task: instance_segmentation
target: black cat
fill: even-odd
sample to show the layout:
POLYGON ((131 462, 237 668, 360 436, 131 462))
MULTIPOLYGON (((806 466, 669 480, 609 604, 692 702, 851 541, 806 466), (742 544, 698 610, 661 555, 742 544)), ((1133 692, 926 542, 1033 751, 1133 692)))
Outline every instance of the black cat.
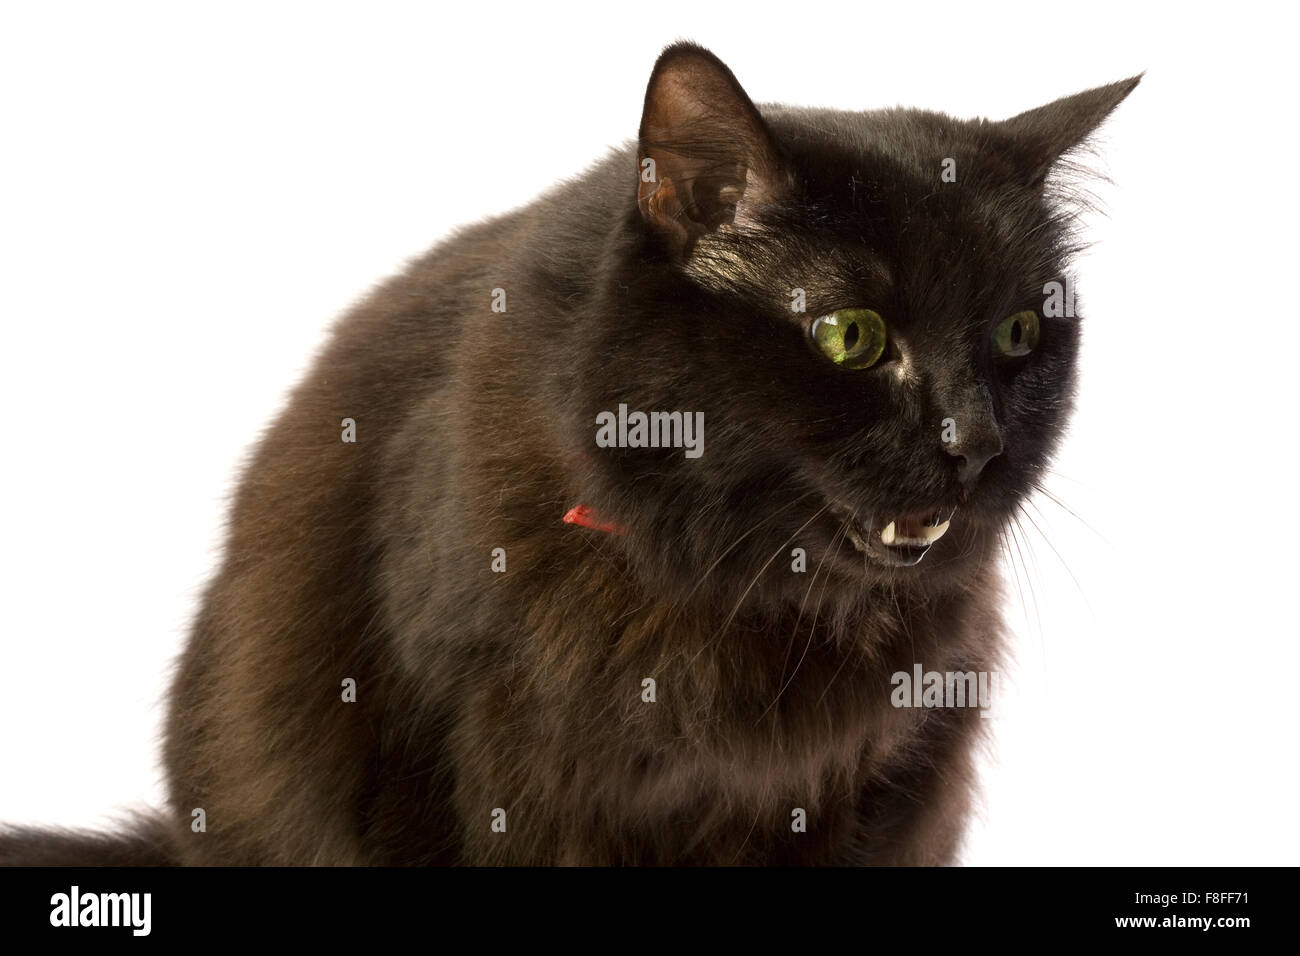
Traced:
POLYGON ((991 672, 999 657, 998 536, 1040 479, 1072 407, 1079 320, 1044 306, 1073 252, 1069 199, 1047 177, 1138 84, 1138 77, 1069 97, 1001 122, 965 121, 918 110, 855 112, 754 106, 725 65, 701 47, 681 42, 662 53, 649 82, 638 141, 525 208, 461 231, 385 285, 345 319, 243 477, 221 572, 209 588, 174 687, 167 735, 171 810, 114 836, 10 829, 0 841, 0 859, 10 863, 471 864, 939 864, 954 861, 967 815, 980 710, 969 706, 899 706, 895 674, 991 672))

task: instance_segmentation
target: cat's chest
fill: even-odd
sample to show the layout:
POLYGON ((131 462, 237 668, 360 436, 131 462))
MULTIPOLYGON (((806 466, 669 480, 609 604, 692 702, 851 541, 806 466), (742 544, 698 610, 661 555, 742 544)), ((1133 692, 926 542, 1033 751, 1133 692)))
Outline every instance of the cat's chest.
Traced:
POLYGON ((759 796, 814 800, 850 794, 909 750, 924 724, 924 714, 898 703, 894 677, 919 652, 939 663, 949 651, 928 629, 914 628, 905 636, 882 621, 860 623, 857 633, 775 619, 765 625, 716 628, 684 626, 664 637, 661 631, 640 632, 628 619, 617 633, 607 638, 605 663, 593 672, 584 700, 554 699, 553 706, 570 714, 569 727, 586 727, 585 744, 600 744, 615 764, 633 753, 654 801, 655 781, 668 783, 675 792, 712 792, 722 799, 750 803, 759 796), (623 719, 592 728, 591 699, 624 696, 623 719))

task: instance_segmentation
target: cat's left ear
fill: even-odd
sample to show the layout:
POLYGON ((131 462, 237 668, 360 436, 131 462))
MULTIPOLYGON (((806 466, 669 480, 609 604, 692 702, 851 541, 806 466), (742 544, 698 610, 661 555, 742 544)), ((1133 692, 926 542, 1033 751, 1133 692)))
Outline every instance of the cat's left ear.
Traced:
POLYGON ((787 182, 776 143, 761 115, 729 69, 708 50, 685 41, 666 48, 655 64, 647 89, 640 129, 638 153, 638 206, 644 220, 665 238, 678 255, 688 256, 695 242, 706 233, 743 224, 757 204, 777 198, 787 182))
POLYGON ((1028 186, 1041 186, 1052 166, 1068 151, 1081 144, 1136 87, 1142 78, 1141 74, 1128 79, 1062 98, 1003 121, 999 125, 1012 136, 1018 148, 1018 162, 1028 186))

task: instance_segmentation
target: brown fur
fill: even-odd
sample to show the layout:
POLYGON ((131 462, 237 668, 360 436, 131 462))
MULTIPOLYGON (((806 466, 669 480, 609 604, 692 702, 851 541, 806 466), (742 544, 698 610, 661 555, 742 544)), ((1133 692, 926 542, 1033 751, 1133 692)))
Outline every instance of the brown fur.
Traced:
MULTIPOLYGON (((637 187, 635 159, 665 148, 646 137, 529 207, 460 232, 385 284, 345 318, 249 464, 233 507, 224 563, 208 591, 174 684, 165 748, 172 803, 167 827, 173 860, 188 864, 945 864, 955 860, 972 800, 973 760, 982 727, 976 708, 894 708, 889 675, 922 662, 927 671, 997 670, 1000 652, 997 535, 1046 462, 1070 407, 1076 331, 1063 324, 1023 373, 989 372, 984 309, 996 319, 1059 272, 1069 245, 1065 226, 1043 190, 1043 166, 1086 135, 1137 81, 1082 94, 1001 126, 907 112, 855 114, 753 108, 725 67, 699 48, 678 44, 656 67, 675 97, 654 109, 656 135, 670 139, 695 87, 734 104, 725 141, 673 166, 672 202, 637 187), (879 282, 893 275, 925 304, 907 334, 928 362, 921 382, 888 390, 881 376, 834 377, 789 322, 786 287, 851 281, 864 302, 903 295, 879 282), (816 506, 828 487, 874 508, 958 504, 963 515, 918 572, 853 563, 816 506), (625 397, 638 407, 709 408, 711 458, 696 466, 672 454, 596 453, 591 416, 625 397), (978 486, 959 477, 957 452, 937 445, 935 423, 953 408, 1002 442, 978 486), (751 168, 770 176, 756 208, 732 207, 720 183, 751 168), (627 525, 625 537, 562 524, 562 514, 583 502, 627 525), (920 168, 958 154, 967 186, 941 195, 920 168), (808 546, 808 573, 789 573, 793 540, 808 546), (508 290, 508 313, 491 313, 489 291, 508 290), (357 443, 340 441, 342 419, 356 419, 357 443), (492 548, 506 551, 506 573, 490 570, 492 548), (345 678, 357 681, 357 703, 340 700, 345 678), (807 833, 790 828, 795 809, 807 811, 807 833), (641 700, 644 679, 657 681, 656 702, 641 700), (507 811, 506 833, 490 828, 497 808, 507 811), (872 264, 849 279, 855 254, 872 264)), ((157 839, 139 839, 139 860, 156 857, 157 839)))

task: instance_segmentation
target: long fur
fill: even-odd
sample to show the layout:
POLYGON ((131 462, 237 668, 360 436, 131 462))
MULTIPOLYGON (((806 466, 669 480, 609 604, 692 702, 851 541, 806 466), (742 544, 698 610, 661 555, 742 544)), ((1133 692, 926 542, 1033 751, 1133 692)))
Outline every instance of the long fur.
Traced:
MULTIPOLYGON (((1045 320, 1044 346, 1014 373, 989 367, 989 323, 1041 299, 1043 282, 1062 277, 1073 244, 1068 217, 1043 188, 1041 168, 1081 141, 1132 85, 1004 125, 901 110, 861 113, 737 105, 727 131, 750 142, 698 142, 708 124, 683 125, 711 164, 676 186, 710 211, 667 224, 691 229, 686 245, 667 243, 637 203, 637 156, 663 149, 661 141, 629 145, 527 207, 459 232, 379 288, 345 318, 249 464, 232 511, 224 564, 208 590, 174 684, 165 751, 172 796, 167 819, 131 838, 50 836, 44 860, 250 864, 939 864, 955 860, 973 793, 972 759, 982 727, 974 709, 899 709, 889 704, 892 672, 997 670, 1000 653, 998 535, 1042 474, 1072 405, 1077 322, 1045 320), (909 342, 911 371, 844 374, 809 349, 804 316, 790 314, 791 288, 805 288, 810 310, 872 303, 909 342), (876 568, 847 546, 848 523, 827 506, 832 497, 877 516, 942 503, 960 508, 952 529, 917 569, 876 568), (593 416, 622 402, 634 409, 703 410, 707 424, 705 456, 691 462, 679 450, 596 449, 593 416), (942 417, 968 415, 990 390, 1005 444, 974 490, 957 486, 953 458, 937 442, 942 417), (705 194, 734 149, 764 149, 763 171, 781 175, 730 212, 705 194), (627 526, 623 537, 561 523, 562 515, 581 502, 627 526), (939 182, 942 158, 956 157, 960 185, 939 182), (793 547, 808 551, 807 573, 791 573, 793 547), (356 420, 357 442, 340 441, 342 419, 356 420), (491 311, 493 289, 506 290, 507 312, 491 311), (357 702, 340 700, 344 680, 356 680, 357 702), (494 548, 506 553, 505 573, 491 570, 494 548), (656 702, 641 699, 645 679, 655 680, 656 702), (807 813, 807 833, 790 826, 797 810, 807 813)), ((690 61, 681 82, 724 68, 698 47, 674 46, 658 69, 690 61)), ((0 838, 0 860, 42 859, 42 838, 27 832, 0 838)), ((735 79, 709 87, 743 98, 735 79)))
POLYGON ((69 828, 43 828, 0 825, 0 866, 171 866, 180 862, 167 821, 160 815, 132 814, 126 816, 112 833, 69 828))

